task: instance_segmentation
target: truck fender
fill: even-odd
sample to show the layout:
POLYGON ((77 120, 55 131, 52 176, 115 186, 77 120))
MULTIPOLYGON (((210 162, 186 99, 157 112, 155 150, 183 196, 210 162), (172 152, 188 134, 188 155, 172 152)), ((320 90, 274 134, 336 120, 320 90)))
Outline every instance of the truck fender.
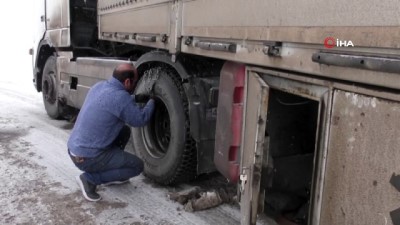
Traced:
POLYGON ((175 70, 180 77, 182 81, 185 92, 189 102, 189 109, 190 131, 193 138, 196 142, 200 141, 200 134, 198 130, 201 125, 201 119, 200 115, 201 111, 199 105, 194 106, 193 102, 197 102, 196 98, 193 94, 192 89, 196 88, 192 82, 188 82, 190 78, 186 70, 179 60, 175 62, 172 61, 172 56, 166 52, 158 51, 153 51, 143 55, 136 61, 135 65, 140 75, 144 73, 144 71, 150 68, 151 66, 163 64, 171 69, 175 70))
POLYGON ((174 69, 179 75, 183 80, 188 78, 189 77, 185 69, 182 64, 178 61, 174 62, 172 60, 172 56, 169 54, 165 52, 161 51, 153 51, 147 53, 143 55, 136 61, 135 66, 140 74, 145 70, 147 69, 145 65, 158 64, 164 64, 168 65, 174 69))
POLYGON ((34 75, 34 83, 37 91, 40 92, 42 89, 41 84, 42 79, 42 74, 44 66, 48 57, 54 54, 56 51, 53 46, 53 45, 50 40, 50 39, 45 38, 40 41, 34 63, 34 75))

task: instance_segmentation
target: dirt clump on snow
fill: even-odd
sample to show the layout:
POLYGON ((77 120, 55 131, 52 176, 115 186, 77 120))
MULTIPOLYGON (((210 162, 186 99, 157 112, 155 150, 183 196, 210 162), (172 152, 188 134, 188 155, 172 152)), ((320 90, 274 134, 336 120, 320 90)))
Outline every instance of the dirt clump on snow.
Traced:
POLYGON ((168 197, 172 200, 184 205, 183 209, 188 212, 200 211, 218 206, 225 203, 230 204, 235 204, 237 201, 236 190, 236 186, 227 182, 222 176, 218 175, 212 175, 208 178, 203 178, 191 183, 196 186, 185 188, 179 191, 172 191, 168 193, 168 197))

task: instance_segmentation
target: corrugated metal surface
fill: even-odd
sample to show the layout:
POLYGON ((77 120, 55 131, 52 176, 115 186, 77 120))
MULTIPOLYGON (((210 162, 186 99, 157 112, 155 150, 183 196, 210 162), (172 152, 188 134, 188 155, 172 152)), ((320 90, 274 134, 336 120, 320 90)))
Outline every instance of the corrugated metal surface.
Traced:
POLYGON ((329 1, 307 0, 294 1, 288 0, 273 1, 263 0, 196 0, 194 1, 184 1, 183 8, 182 35, 187 36, 192 36, 216 38, 229 38, 234 39, 284 41, 292 42, 321 43, 325 37, 330 36, 345 40, 351 40, 359 46, 374 46, 399 47, 399 43, 391 40, 400 34, 397 28, 400 24, 400 16, 398 12, 400 5, 400 0, 374 1, 365 1, 359 0, 351 1, 343 0, 329 1))
POLYGON ((183 24, 189 26, 292 26, 394 26, 400 24, 400 15, 398 11, 400 8, 400 0, 373 1, 357 0, 350 1, 346 0, 327 1, 313 0, 282 0, 278 1, 272 0, 192 0, 184 0, 184 10, 188 12, 183 15, 189 16, 183 24))
POLYGON ((169 49, 171 53, 176 52, 177 46, 176 31, 179 12, 179 5, 174 3, 172 0, 146 0, 130 1, 109 0, 105 1, 100 1, 98 5, 99 21, 99 39, 109 40, 147 46, 156 48, 169 49))
POLYGON ((392 224, 390 212, 400 207, 400 194, 389 182, 393 173, 400 174, 400 103, 342 91, 335 91, 331 124, 323 197, 321 219, 321 224, 358 224, 363 225, 392 224))
POLYGON ((357 55, 367 54, 383 57, 397 57, 400 53, 400 15, 398 11, 400 0, 375 1, 347 0, 330 1, 304 0, 297 1, 283 0, 279 1, 259 0, 147 0, 128 1, 116 0, 99 1, 99 35, 100 39, 146 46, 159 49, 166 49, 172 54, 180 52, 222 59, 242 63, 282 69, 331 78, 399 89, 399 76, 394 73, 386 73, 379 70, 373 71, 349 67, 324 65, 311 60, 313 54, 324 49, 324 40, 328 37, 332 37, 342 40, 351 40, 355 47, 336 47, 329 50, 336 51, 343 51, 357 55), (266 53, 272 42, 283 42, 278 56, 271 56, 266 53), (220 49, 228 46, 233 48, 224 51, 220 49))
POLYGON ((144 6, 141 8, 126 9, 112 13, 106 14, 100 16, 100 32, 110 32, 133 33, 154 33, 158 34, 163 33, 169 33, 170 23, 170 9, 167 3, 149 7, 144 6))

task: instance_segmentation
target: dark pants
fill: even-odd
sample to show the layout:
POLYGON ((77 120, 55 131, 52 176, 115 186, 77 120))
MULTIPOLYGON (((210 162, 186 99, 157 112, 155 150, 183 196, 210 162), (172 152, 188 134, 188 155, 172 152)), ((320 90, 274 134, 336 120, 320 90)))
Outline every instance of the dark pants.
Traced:
POLYGON ((98 185, 114 181, 122 181, 138 175, 143 171, 143 163, 141 159, 134 155, 124 151, 124 149, 129 139, 130 135, 130 129, 128 126, 124 126, 115 140, 111 148, 105 151, 96 157, 92 158, 83 158, 82 160, 78 160, 74 157, 70 155, 73 162, 80 170, 84 171, 84 175, 87 180, 93 184, 98 185))

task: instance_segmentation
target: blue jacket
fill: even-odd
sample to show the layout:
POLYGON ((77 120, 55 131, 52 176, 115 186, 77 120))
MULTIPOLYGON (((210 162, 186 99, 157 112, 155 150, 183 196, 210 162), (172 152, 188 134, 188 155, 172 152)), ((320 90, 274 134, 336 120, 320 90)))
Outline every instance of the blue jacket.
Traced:
POLYGON ((144 126, 150 119, 155 107, 153 99, 149 100, 145 107, 141 108, 136 104, 134 99, 124 88, 123 84, 114 77, 109 80, 100 82, 94 85, 90 90, 80 111, 70 137, 67 144, 70 151, 73 155, 83 157, 95 157, 106 149, 110 148, 111 143, 115 140, 122 128, 126 123, 131 126, 136 127, 144 126))

